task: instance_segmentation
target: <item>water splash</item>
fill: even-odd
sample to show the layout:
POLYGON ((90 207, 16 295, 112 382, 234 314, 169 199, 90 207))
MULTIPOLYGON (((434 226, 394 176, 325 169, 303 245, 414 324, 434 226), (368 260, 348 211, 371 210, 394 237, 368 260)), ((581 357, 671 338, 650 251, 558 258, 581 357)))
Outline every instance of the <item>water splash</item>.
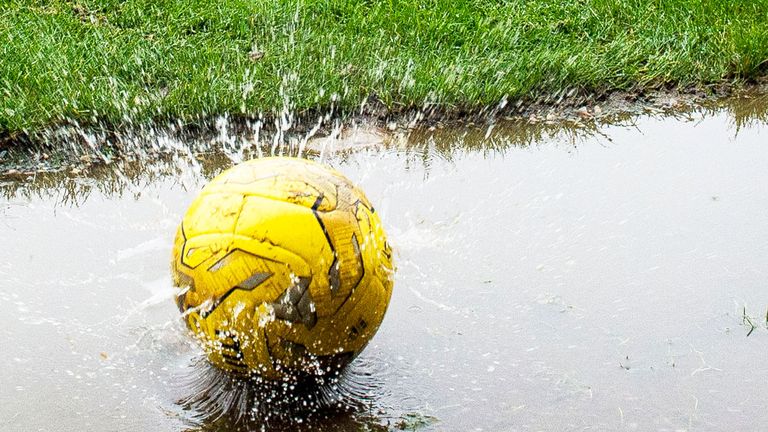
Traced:
POLYGON ((372 410, 377 397, 382 394, 382 380, 373 363, 359 360, 343 370, 334 371, 322 376, 307 376, 276 381, 267 381, 257 377, 243 377, 230 374, 213 367, 201 356, 191 360, 191 364, 175 381, 178 388, 187 394, 177 402, 183 417, 191 429, 200 431, 293 430, 303 424, 320 425, 324 423, 336 425, 356 425, 356 430, 364 426, 368 430, 388 430, 372 410))

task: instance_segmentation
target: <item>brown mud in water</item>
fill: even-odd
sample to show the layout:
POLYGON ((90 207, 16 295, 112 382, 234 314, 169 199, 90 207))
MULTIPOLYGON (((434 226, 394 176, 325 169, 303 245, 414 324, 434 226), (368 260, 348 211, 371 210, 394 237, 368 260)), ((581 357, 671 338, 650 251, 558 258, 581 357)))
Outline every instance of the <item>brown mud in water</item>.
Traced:
POLYGON ((54 172, 11 173, 0 179, 0 364, 0 431, 181 430, 210 431, 249 430, 760 430, 768 421, 764 393, 768 370, 764 357, 768 349, 768 98, 754 96, 665 115, 646 113, 595 119, 499 121, 474 125, 411 128, 340 128, 323 137, 252 137, 231 133, 232 127, 221 120, 218 132, 190 142, 162 134, 142 137, 135 158, 116 157, 75 166, 67 162, 54 172), (280 395, 280 405, 241 390, 209 369, 185 331, 174 305, 168 266, 172 238, 181 215, 208 178, 252 155, 299 154, 331 164, 359 184, 378 209, 395 250, 398 268, 392 302, 378 335, 329 395, 336 400, 315 404, 305 395, 280 395))

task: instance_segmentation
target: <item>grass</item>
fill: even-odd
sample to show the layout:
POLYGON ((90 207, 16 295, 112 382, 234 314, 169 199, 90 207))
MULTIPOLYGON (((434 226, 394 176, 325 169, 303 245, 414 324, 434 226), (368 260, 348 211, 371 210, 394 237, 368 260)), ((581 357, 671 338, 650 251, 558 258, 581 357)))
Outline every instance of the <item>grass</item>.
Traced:
POLYGON ((455 0, 451 1, 341 0, 218 0, 4 0, 0 10, 0 136, 37 129, 68 119, 119 125, 163 119, 188 119, 224 113, 274 116, 283 112, 334 111, 344 113, 356 112, 365 98, 374 95, 393 111, 429 103, 451 110, 473 110, 505 101, 530 100, 571 88, 583 92, 633 91, 664 86, 692 86, 763 79, 768 71, 768 0, 603 0, 525 1, 455 0))

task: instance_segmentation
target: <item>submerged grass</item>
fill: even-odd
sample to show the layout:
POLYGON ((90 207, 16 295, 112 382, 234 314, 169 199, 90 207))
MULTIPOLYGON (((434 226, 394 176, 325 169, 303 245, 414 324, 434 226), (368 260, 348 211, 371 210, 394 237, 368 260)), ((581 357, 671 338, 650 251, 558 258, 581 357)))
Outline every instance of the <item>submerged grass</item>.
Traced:
POLYGON ((0 137, 70 119, 119 125, 169 118, 192 120, 201 116, 238 112, 252 116, 311 111, 348 113, 359 109, 364 98, 382 101, 391 112, 427 103, 445 110, 473 110, 505 101, 530 100, 567 89, 583 92, 633 91, 666 86, 696 86, 763 79, 768 73, 768 0, 627 0, 501 1, 479 0, 430 1, 366 0, 223 0, 216 2, 197 0, 5 0, 0 8, 0 137))

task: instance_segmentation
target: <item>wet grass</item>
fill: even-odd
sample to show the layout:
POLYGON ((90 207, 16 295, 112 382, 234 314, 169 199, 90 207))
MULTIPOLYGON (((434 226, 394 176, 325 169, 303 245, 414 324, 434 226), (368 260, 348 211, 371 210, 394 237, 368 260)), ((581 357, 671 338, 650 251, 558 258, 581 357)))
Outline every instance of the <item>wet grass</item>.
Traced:
MULTIPOLYGON (((759 328, 759 325, 760 319, 753 317, 749 314, 748 315, 746 304, 742 310, 742 325, 749 330, 746 335, 747 337, 751 336, 755 329, 759 328)), ((766 311, 764 325, 765 329, 768 329, 768 308, 766 311)))
POLYGON ((290 1, 228 0, 213 2, 198 0, 6 0, 0 11, 0 137, 72 119, 86 123, 104 122, 113 126, 170 118, 192 121, 203 116, 228 113, 290 118, 291 113, 356 113, 365 99, 393 112, 427 103, 447 111, 475 110, 509 100, 509 107, 561 92, 596 93, 748 82, 768 76, 768 19, 768 0, 672 0, 668 1, 610 0, 520 1, 458 0, 450 2, 423 1, 295 0, 290 1))

